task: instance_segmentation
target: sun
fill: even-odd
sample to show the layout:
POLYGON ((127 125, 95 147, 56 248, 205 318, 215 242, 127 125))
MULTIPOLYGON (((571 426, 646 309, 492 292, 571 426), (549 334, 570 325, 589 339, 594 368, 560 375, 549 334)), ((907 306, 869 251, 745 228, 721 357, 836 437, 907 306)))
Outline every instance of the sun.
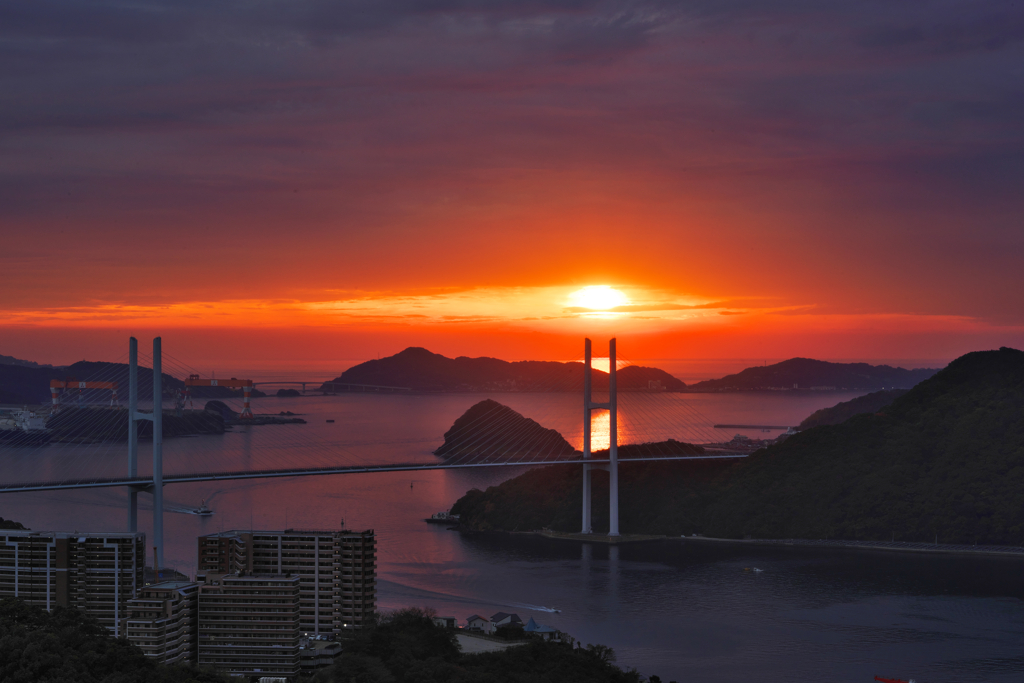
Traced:
POLYGON ((598 311, 606 311, 629 303, 629 299, 623 292, 606 285, 599 285, 585 287, 570 294, 569 299, 571 305, 598 311))

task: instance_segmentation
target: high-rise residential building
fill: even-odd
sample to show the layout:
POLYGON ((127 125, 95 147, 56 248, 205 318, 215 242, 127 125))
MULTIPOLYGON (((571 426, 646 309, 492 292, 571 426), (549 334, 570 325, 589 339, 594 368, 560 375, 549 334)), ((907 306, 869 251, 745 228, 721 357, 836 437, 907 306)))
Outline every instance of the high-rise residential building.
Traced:
POLYGON ((203 581, 199 587, 198 664, 211 666, 232 676, 292 678, 300 673, 299 576, 281 575, 222 574, 212 573, 201 577, 203 581))
POLYGON ((195 662, 197 658, 198 597, 199 585, 193 582, 177 581, 168 581, 143 587, 137 596, 128 602, 126 633, 128 640, 142 649, 145 654, 163 663, 195 662))
POLYGON ((376 608, 376 542, 373 530, 361 531, 339 530, 303 530, 289 529, 282 531, 227 531, 198 537, 199 571, 225 573, 242 571, 258 574, 276 574, 291 573, 300 576, 300 621, 303 635, 329 635, 360 628, 371 621, 376 608))
POLYGON ((145 537, 144 533, 40 532, 25 530, 0 530, 0 597, 17 597, 50 611, 57 606, 74 607, 96 619, 116 636, 123 635, 128 603, 143 584, 145 537))

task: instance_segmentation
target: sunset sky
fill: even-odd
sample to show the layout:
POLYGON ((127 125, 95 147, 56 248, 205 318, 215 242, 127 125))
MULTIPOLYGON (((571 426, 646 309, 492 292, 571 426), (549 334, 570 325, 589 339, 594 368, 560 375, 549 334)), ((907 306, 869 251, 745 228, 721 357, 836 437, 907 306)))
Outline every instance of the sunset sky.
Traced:
POLYGON ((165 347, 197 365, 322 364, 391 354, 414 344, 448 355, 493 355, 511 359, 576 357, 587 334, 599 341, 616 334, 628 358, 949 359, 971 350, 1024 343, 1024 2, 697 1, 692 2, 267 0, 259 1, 36 1, 0 5, 0 353, 53 364, 122 354, 127 335, 164 335, 165 347), (589 286, 608 286, 622 295, 597 310, 580 303, 578 291, 589 286))

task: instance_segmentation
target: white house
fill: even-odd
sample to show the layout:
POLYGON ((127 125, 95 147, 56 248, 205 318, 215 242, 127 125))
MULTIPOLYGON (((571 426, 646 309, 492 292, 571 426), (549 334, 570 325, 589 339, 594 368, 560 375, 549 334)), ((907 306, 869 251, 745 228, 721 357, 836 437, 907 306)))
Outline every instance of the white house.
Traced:
POLYGON ((472 631, 477 631, 485 633, 491 633, 491 621, 479 615, 472 615, 467 620, 466 629, 472 631))

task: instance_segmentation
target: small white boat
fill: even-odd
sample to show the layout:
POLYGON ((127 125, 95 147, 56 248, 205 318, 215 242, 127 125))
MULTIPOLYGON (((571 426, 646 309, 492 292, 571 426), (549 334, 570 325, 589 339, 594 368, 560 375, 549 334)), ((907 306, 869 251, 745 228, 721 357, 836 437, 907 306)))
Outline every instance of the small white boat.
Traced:
POLYGON ((208 507, 205 502, 205 499, 203 499, 200 506, 194 510, 194 514, 201 516, 209 516, 214 514, 213 510, 208 507))

